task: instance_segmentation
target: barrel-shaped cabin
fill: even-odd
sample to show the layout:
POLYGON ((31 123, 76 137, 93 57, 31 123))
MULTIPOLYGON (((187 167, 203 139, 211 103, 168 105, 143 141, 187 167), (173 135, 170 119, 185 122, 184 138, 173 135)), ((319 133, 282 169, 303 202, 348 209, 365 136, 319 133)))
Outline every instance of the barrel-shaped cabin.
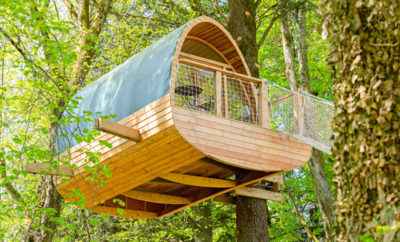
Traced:
POLYGON ((75 168, 70 178, 59 183, 58 190, 66 200, 73 201, 83 196, 85 206, 97 212, 136 218, 153 218, 169 215, 195 204, 213 198, 232 203, 235 194, 251 196, 265 196, 254 184, 264 181, 275 183, 279 181, 278 173, 301 166, 310 156, 310 147, 285 134, 273 131, 268 126, 268 103, 265 84, 259 79, 251 77, 248 67, 236 43, 222 25, 207 17, 200 17, 180 27, 77 93, 78 104, 74 106, 74 115, 92 114, 97 122, 86 121, 69 125, 61 132, 58 141, 59 151, 69 155, 75 168), (103 132, 92 141, 78 143, 73 133, 95 127, 103 132), (108 171, 94 179, 88 166, 94 151, 100 155, 95 167, 102 167, 108 171), (113 115, 113 119, 107 120, 95 115, 113 115))

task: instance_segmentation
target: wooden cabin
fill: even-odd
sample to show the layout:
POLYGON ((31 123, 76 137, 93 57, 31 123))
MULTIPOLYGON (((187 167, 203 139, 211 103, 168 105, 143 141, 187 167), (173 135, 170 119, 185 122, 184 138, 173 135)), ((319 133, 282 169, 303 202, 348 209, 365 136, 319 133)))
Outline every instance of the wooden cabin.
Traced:
POLYGON ((284 134, 269 129, 269 114, 266 87, 262 80, 251 77, 248 67, 236 43, 222 25, 207 17, 200 17, 184 25, 133 57, 79 92, 79 103, 75 110, 78 115, 89 111, 95 114, 116 115, 111 121, 97 118, 95 122, 85 122, 68 126, 59 134, 59 151, 69 155, 75 169, 70 173, 71 177, 59 183, 58 190, 67 201, 75 201, 79 194, 83 195, 86 207, 96 212, 135 218, 153 218, 165 216, 212 198, 233 203, 236 195, 275 199, 276 195, 275 183, 280 181, 279 172, 290 170, 303 165, 310 156, 310 146, 284 134), (112 176, 100 175, 100 181, 92 178, 88 167, 89 162, 88 151, 100 153, 100 160, 96 166, 106 166, 112 176), (78 143, 72 136, 74 131, 94 127, 103 132, 92 143, 78 143), (113 147, 105 147, 103 141, 111 143, 113 147), (262 188, 254 186, 260 182, 264 184, 262 188))

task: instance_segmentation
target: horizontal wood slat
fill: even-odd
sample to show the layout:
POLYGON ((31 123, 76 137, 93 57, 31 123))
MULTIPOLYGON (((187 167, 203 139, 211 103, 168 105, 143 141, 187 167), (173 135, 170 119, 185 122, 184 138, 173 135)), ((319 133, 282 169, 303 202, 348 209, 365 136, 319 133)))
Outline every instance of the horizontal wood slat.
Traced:
POLYGON ((240 187, 242 188, 235 189, 236 196, 237 195, 249 197, 261 199, 276 201, 283 201, 283 197, 281 193, 275 192, 270 191, 257 188, 247 187, 240 187))
POLYGON ((160 176, 163 179, 174 182, 186 185, 193 186, 204 187, 217 188, 221 188, 234 187, 236 184, 236 182, 228 180, 227 180, 205 177, 188 175, 175 173, 170 173, 160 176))
POLYGON ((67 166, 62 165, 58 167, 53 167, 49 164, 41 163, 36 163, 34 164, 27 164, 25 167, 25 171, 36 174, 52 175, 61 176, 72 176, 75 174, 74 173, 73 169, 67 166))
POLYGON ((133 210, 129 209, 119 208, 104 206, 96 206, 90 209, 98 213, 103 213, 110 214, 115 216, 119 216, 136 219, 149 219, 157 217, 158 215, 157 213, 139 210, 133 210))
POLYGON ((160 193, 148 192, 132 190, 127 192, 123 193, 123 195, 130 198, 148 202, 163 204, 188 204, 192 202, 188 199, 184 197, 177 196, 164 194, 160 193))

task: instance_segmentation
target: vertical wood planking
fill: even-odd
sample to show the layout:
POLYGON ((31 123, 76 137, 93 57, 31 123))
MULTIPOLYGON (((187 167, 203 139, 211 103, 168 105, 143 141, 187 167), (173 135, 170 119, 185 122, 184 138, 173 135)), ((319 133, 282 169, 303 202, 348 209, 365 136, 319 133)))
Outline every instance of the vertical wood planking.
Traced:
POLYGON ((224 112, 225 118, 229 118, 229 114, 228 111, 229 113, 228 102, 228 96, 227 87, 228 89, 227 80, 227 76, 225 75, 223 76, 224 96, 224 101, 223 99, 224 105, 224 112))
POLYGON ((216 110, 217 117, 222 117, 222 73, 219 71, 217 71, 216 74, 216 110))
POLYGON ((264 82, 262 82, 260 87, 259 96, 259 105, 260 119, 260 123, 261 127, 265 128, 269 128, 270 118, 270 113, 267 95, 268 95, 268 87, 266 83, 264 82))
POLYGON ((301 136, 305 135, 304 134, 304 101, 303 96, 298 90, 295 95, 296 100, 295 104, 296 103, 297 118, 298 134, 301 136))

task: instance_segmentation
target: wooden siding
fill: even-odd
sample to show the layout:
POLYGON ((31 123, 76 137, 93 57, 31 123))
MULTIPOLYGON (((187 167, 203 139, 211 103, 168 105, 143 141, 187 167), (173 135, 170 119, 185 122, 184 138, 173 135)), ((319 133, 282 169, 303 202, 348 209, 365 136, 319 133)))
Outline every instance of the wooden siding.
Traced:
POLYGON ((67 201, 76 200, 77 197, 69 198, 71 192, 78 188, 85 197, 87 207, 91 207, 107 200, 155 178, 162 174, 164 174, 186 165, 203 157, 201 153, 186 142, 179 134, 173 126, 172 114, 168 95, 138 111, 119 123, 130 127, 139 129, 144 141, 137 143, 107 134, 103 134, 96 139, 96 141, 90 144, 82 144, 77 148, 73 148, 71 155, 73 163, 81 167, 80 172, 69 181, 63 183, 58 186, 60 193, 65 197, 67 201), (105 176, 98 178, 105 182, 105 186, 100 186, 98 181, 91 182, 90 172, 84 171, 83 167, 89 165, 85 150, 95 151, 100 152, 100 163, 107 166, 110 170, 112 175, 109 179, 105 176), (111 149, 100 145, 100 140, 106 140, 114 145, 111 149))
POLYGON ((275 132, 271 130, 240 122, 223 119, 203 113, 194 111, 190 111, 174 106, 173 113, 174 122, 176 127, 183 137, 190 143, 208 156, 230 166, 238 167, 251 170, 270 171, 276 171, 289 170, 302 165, 308 160, 311 150, 310 146, 304 144, 286 135, 275 132))

